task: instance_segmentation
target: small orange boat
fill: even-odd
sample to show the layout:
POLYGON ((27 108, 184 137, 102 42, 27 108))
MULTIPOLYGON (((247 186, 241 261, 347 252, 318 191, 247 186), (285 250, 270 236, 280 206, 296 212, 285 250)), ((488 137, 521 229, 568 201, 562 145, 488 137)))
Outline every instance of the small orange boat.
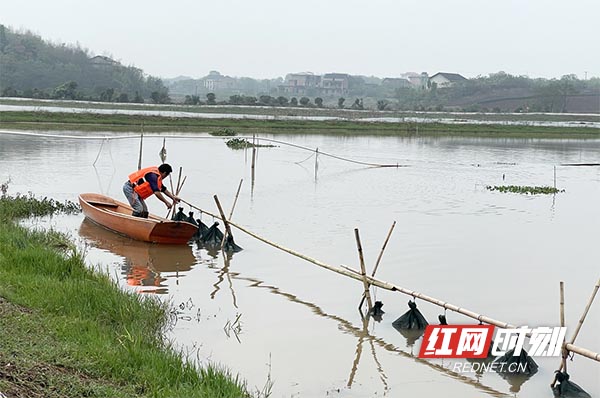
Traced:
POLYGON ((105 228, 140 241, 170 244, 187 244, 197 230, 196 226, 190 223, 173 221, 150 214, 148 218, 135 217, 131 215, 133 210, 129 205, 115 200, 104 195, 93 193, 84 193, 79 195, 79 202, 85 215, 88 219, 105 228))

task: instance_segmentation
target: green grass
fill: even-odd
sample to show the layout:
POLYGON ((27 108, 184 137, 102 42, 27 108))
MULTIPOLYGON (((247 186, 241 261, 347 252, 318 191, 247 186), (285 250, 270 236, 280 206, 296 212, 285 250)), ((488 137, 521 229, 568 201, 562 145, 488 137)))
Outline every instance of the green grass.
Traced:
POLYGON ((3 195, 0 205, 0 391, 11 395, 49 397, 80 396, 105 397, 244 397, 249 395, 243 382, 224 371, 210 367, 198 370, 163 338, 167 322, 168 306, 156 298, 123 291, 107 275, 96 272, 85 266, 82 256, 60 234, 29 231, 14 222, 15 217, 30 214, 33 197, 26 204, 3 195))
POLYGON ((416 136, 464 136, 518 138, 600 138, 600 129, 588 127, 570 127, 510 126, 490 123, 478 125, 472 124, 415 123, 411 122, 390 123, 372 122, 358 122, 353 120, 337 121, 228 119, 179 118, 174 117, 85 113, 17 112, 8 111, 1 113, 0 128, 9 129, 64 130, 93 131, 141 131, 142 127, 145 132, 164 132, 169 131, 215 133, 224 129, 231 129, 239 134, 318 134, 341 135, 416 136))

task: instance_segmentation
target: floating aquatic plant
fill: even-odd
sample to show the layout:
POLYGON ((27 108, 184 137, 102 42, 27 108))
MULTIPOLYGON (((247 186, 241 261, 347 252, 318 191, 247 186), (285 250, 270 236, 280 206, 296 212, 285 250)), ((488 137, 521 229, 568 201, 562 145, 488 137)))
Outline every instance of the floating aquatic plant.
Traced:
POLYGON ((512 185, 508 186, 486 186, 486 189, 493 191, 497 191, 505 193, 508 192, 512 193, 527 194, 535 195, 540 194, 554 194, 564 192, 564 190, 560 190, 554 187, 544 186, 519 186, 512 185))
POLYGON ((254 144, 246 139, 236 138, 234 138, 227 141, 226 140, 226 144, 229 148, 234 149, 243 149, 257 147, 274 147, 274 145, 266 144, 254 144))

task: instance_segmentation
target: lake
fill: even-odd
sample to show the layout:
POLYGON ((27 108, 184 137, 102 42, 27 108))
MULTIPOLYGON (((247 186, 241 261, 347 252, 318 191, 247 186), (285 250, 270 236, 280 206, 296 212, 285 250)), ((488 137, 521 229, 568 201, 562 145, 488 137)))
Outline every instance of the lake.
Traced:
MULTIPOLYGON (((254 174, 252 170, 252 151, 230 150, 221 139, 206 135, 174 134, 144 136, 143 166, 160 164, 159 151, 166 139, 167 160, 174 168, 173 185, 180 166, 187 177, 180 196, 209 212, 217 212, 213 197, 216 193, 229 214, 240 179, 244 179, 232 220, 265 238, 326 263, 360 269, 354 230, 360 231, 367 270, 370 274, 392 222, 397 222, 378 269, 377 278, 515 325, 555 326, 559 324, 559 281, 565 281, 565 307, 569 339, 600 275, 598 241, 600 221, 600 167, 567 166, 563 163, 600 163, 600 140, 485 139, 452 137, 388 137, 295 135, 271 137, 283 142, 257 151, 254 174), (555 182, 561 194, 532 196, 488 191, 485 186, 506 185, 553 186, 555 182), (315 154, 289 143, 365 163, 402 165, 407 167, 371 167, 319 154, 316 174, 315 154)), ((501 377, 496 373, 457 373, 451 360, 418 360, 419 340, 413 343, 391 326, 392 322, 408 310, 409 295, 373 288, 374 299, 384 302, 382 320, 364 322, 357 308, 363 291, 362 283, 327 270, 276 249, 234 229, 235 242, 245 250, 226 257, 193 245, 176 248, 139 243, 116 235, 83 220, 82 214, 27 221, 27 225, 56 229, 70 234, 86 254, 86 261, 112 274, 123 288, 154 295, 172 304, 170 339, 200 365, 219 363, 247 380, 251 391, 271 390, 271 397, 482 396, 552 397, 549 385, 559 364, 559 358, 535 358, 541 369, 528 380, 501 377)), ((139 137, 134 135, 109 139, 83 139, 85 132, 52 132, 73 138, 0 134, 0 183, 10 179, 9 193, 27 193, 75 202, 80 192, 98 192, 125 201, 121 189, 127 175, 138 167, 139 137)), ((600 395, 600 363, 576 355, 568 367, 571 379, 593 396, 600 395)), ((600 351, 600 305, 597 298, 575 343, 596 352, 600 351)), ((443 309, 417 299, 418 308, 433 325, 443 309)), ((166 207, 153 197, 147 201, 151 212, 166 216, 166 207)), ((467 317, 447 311, 448 323, 476 323, 467 317)), ((201 217, 208 226, 215 220, 206 214, 201 217)), ((92 133, 96 136, 117 137, 107 133, 92 133)))

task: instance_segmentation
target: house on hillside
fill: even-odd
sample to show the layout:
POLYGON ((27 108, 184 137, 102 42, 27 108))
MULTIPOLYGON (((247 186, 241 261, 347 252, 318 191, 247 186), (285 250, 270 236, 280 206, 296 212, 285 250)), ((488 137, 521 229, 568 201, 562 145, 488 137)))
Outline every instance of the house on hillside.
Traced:
POLYGON ((423 72, 419 74, 413 72, 409 72, 405 74, 402 77, 406 78, 411 84, 413 88, 420 89, 428 89, 429 77, 427 72, 423 72))
POLYGON ((321 94, 325 96, 336 96, 347 95, 349 86, 350 77, 348 74, 340 73, 329 73, 323 75, 321 82, 321 94))
POLYGON ((438 88, 450 87, 458 83, 462 83, 468 80, 460 74, 439 72, 430 77, 429 80, 430 84, 435 83, 438 88))
POLYGON ((215 91, 228 90, 235 89, 236 81, 232 78, 228 76, 224 76, 217 71, 210 71, 208 75, 201 79, 205 88, 209 91, 215 91))
POLYGON ((321 76, 308 72, 302 73, 292 73, 286 75, 284 83, 278 86, 280 93, 297 96, 309 95, 309 93, 314 94, 320 85, 321 81, 321 76))
POLYGON ((384 78, 381 84, 384 87, 392 89, 407 88, 411 88, 412 86, 411 82, 408 79, 404 78, 384 78))
POLYGON ((116 61, 106 56, 102 56, 98 55, 91 58, 90 58, 89 62, 93 65, 91 66, 102 68, 111 67, 119 65, 119 62, 116 61))

